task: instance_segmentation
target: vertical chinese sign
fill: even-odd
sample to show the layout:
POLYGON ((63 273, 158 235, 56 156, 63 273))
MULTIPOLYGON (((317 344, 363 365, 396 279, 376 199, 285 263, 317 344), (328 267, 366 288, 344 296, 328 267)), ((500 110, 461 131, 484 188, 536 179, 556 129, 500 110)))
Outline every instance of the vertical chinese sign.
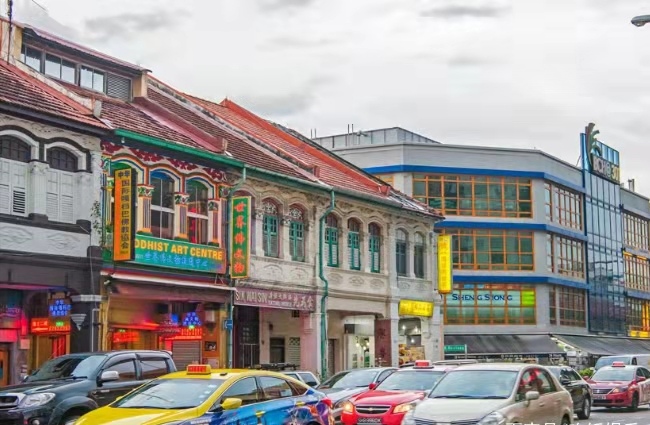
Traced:
POLYGON ((441 294, 448 294, 452 292, 452 268, 451 245, 451 235, 438 235, 438 292, 441 294))
POLYGON ((230 252, 231 276, 232 279, 240 279, 249 277, 250 257, 250 246, 251 198, 249 195, 242 197, 233 197, 231 201, 231 248, 230 252))
POLYGON ((114 217, 113 224, 114 228, 113 247, 113 261, 129 261, 134 259, 135 255, 135 216, 136 176, 136 171, 130 168, 114 170, 114 217))

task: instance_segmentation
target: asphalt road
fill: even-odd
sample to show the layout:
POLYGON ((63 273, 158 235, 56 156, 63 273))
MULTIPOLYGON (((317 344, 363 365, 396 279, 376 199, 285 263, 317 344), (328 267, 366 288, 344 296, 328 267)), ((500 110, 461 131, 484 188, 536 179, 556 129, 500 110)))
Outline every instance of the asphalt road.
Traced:
POLYGON ((601 408, 594 408, 592 412, 591 417, 587 420, 580 421, 576 418, 576 424, 583 425, 650 425, 650 408, 647 406, 641 406, 637 412, 630 412, 623 410, 605 410, 601 408))

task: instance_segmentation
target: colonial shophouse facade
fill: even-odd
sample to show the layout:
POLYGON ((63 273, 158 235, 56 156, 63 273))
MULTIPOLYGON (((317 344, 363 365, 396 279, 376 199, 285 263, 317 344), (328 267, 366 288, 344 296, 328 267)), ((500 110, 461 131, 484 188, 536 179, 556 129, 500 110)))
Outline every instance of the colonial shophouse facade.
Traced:
POLYGON ((16 28, 13 50, 15 58, 48 77, 49 84, 61 87, 71 98, 88 105, 112 132, 102 138, 102 211, 106 221, 101 231, 105 257, 102 273, 101 335, 103 349, 154 348, 171 350, 180 366, 193 362, 242 367, 269 362, 291 362, 324 375, 347 368, 393 364, 421 357, 436 359, 442 355, 442 327, 436 281, 434 224, 443 217, 287 128, 274 125, 230 101, 217 104, 184 94, 150 76, 147 70, 101 54, 25 25, 16 28), (234 222, 231 199, 250 196, 248 273, 224 267, 233 238, 230 229, 234 222), (110 256, 118 232, 129 230, 118 213, 124 212, 122 194, 134 197, 134 258, 118 262, 110 256), (136 176, 129 181, 124 169, 136 176))

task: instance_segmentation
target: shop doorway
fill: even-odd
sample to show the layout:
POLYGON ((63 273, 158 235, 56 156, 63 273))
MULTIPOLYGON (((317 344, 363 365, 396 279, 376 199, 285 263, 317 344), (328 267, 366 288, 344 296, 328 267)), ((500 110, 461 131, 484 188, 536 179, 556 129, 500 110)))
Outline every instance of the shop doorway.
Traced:
POLYGON ((0 350, 0 387, 8 386, 9 380, 10 369, 9 364, 9 355, 8 351, 4 350, 0 350))
POLYGON ((285 338, 270 338, 270 363, 285 363, 285 338))
POLYGON ((236 368, 249 368, 259 364, 260 354, 259 331, 259 307, 236 306, 234 313, 235 323, 234 359, 236 368))

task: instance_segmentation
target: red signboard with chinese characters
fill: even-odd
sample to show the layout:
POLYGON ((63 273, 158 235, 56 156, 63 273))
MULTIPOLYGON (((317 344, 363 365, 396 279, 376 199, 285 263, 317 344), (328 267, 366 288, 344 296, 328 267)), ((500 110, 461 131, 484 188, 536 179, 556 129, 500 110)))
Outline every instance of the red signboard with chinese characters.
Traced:
POLYGON ((235 304, 240 305, 244 305, 260 307, 284 309, 308 311, 315 311, 315 295, 312 293, 301 293, 278 291, 260 289, 244 287, 238 287, 235 296, 235 304))
POLYGON ((61 333, 65 333, 70 332, 70 323, 69 319, 62 319, 54 321, 49 318, 32 318, 30 322, 30 329, 31 333, 35 335, 42 334, 61 333))
POLYGON ((113 332, 112 337, 112 341, 114 344, 127 343, 132 343, 140 341, 140 333, 139 331, 124 329, 118 329, 113 332))
POLYGON ((236 279, 241 279, 249 277, 250 259, 250 244, 251 200, 250 196, 233 197, 231 203, 231 257, 230 261, 231 265, 231 278, 236 279))

